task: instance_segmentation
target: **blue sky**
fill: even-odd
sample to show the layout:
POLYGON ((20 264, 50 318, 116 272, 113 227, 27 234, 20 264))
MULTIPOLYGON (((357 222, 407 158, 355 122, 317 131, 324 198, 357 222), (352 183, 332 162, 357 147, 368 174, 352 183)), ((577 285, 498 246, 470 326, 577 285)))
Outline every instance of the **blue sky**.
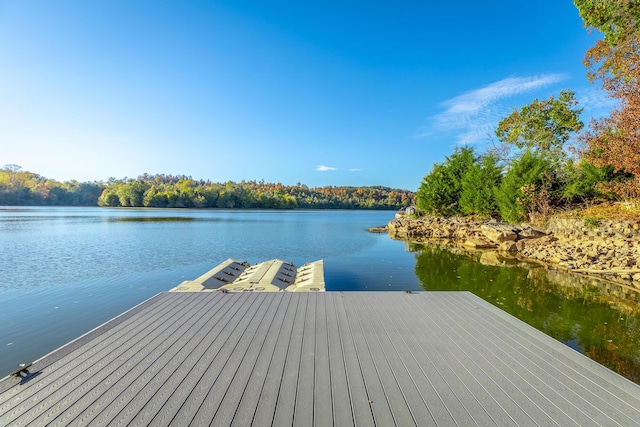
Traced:
POLYGON ((488 146, 497 122, 515 108, 571 87, 585 108, 584 119, 605 114, 612 106, 602 93, 586 80, 582 57, 599 35, 587 33, 571 0, 506 1, 290 1, 0 0, 0 166, 13 163, 52 179, 86 181, 139 176, 144 173, 182 174, 214 181, 260 180, 313 186, 336 185, 382 185, 415 190, 434 162, 440 162, 458 146, 470 143, 480 152, 488 146))

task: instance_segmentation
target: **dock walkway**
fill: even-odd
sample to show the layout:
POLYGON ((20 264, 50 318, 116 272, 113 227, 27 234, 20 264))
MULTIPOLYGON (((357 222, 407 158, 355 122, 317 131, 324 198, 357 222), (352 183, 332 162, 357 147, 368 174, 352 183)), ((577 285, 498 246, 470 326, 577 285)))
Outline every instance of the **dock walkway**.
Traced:
POLYGON ((297 425, 422 426, 640 426, 640 387, 467 292, 366 292, 278 293, 164 292, 33 363, 22 377, 10 376, 0 381, 0 426, 80 425, 237 426, 297 425))

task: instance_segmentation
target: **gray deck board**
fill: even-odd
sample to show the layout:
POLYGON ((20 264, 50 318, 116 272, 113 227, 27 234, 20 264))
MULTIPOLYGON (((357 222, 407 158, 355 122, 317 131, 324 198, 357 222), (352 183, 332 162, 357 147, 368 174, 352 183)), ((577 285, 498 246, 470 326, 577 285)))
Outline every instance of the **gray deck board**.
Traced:
MULTIPOLYGON (((110 368, 115 370, 112 374, 108 369, 104 369, 101 376, 91 376, 86 382, 93 386, 90 393, 79 390, 83 395, 76 405, 55 421, 61 425, 68 425, 68 421, 72 420, 70 425, 87 425, 102 409, 118 407, 113 402, 125 392, 134 381, 138 381, 142 386, 145 376, 138 377, 143 371, 147 374, 158 369, 152 365, 157 362, 157 359, 149 360, 149 358, 162 352, 162 344, 167 338, 176 335, 175 328, 168 329, 156 328, 155 335, 149 335, 144 342, 145 347, 130 347, 127 353, 123 353, 119 359, 122 363, 118 366, 114 364, 110 368), (107 374, 108 378, 102 376, 107 374)), ((176 316, 189 318, 200 311, 206 310, 206 301, 202 303, 194 300, 194 304, 189 304, 191 310, 187 312, 173 312, 173 316, 165 321, 168 325, 177 326, 183 322, 177 323, 172 321, 176 316)), ((182 329, 188 326, 183 324, 182 329)))
POLYGON ((287 351, 285 364, 279 389, 273 421, 273 425, 293 425, 294 413, 296 398, 301 355, 304 330, 307 313, 307 307, 310 295, 305 293, 298 296, 298 308, 291 333, 289 345, 287 351))
MULTIPOLYGON (((208 303, 193 300, 193 304, 188 304, 192 310, 185 312, 175 312, 172 318, 167 319, 167 323, 180 327, 176 329, 167 329, 153 339, 149 335, 145 352, 141 352, 136 348, 121 357, 122 362, 126 360, 128 364, 122 364, 119 368, 113 367, 118 374, 111 375, 112 379, 106 379, 101 376, 90 377, 88 383, 95 384, 90 393, 79 390, 82 396, 73 407, 65 411, 64 416, 57 418, 54 425, 88 425, 94 417, 99 416, 101 411, 121 407, 124 402, 134 402, 145 397, 137 395, 133 397, 137 390, 146 393, 154 393, 163 382, 161 375, 171 373, 179 359, 176 354, 187 351, 183 347, 189 347, 194 343, 190 339, 189 328, 193 327, 191 321, 195 319, 201 319, 198 326, 201 327, 204 322, 201 317, 204 312, 213 308, 208 303), (167 337, 179 336, 174 345, 169 346, 163 345, 167 337), (150 363, 145 362, 151 357, 150 363), (175 321, 184 319, 184 322, 175 321)), ((103 417, 110 418, 109 411, 103 417)), ((126 405, 123 410, 127 409, 126 405)))
POLYGON ((267 309, 266 302, 269 298, 250 298, 244 295, 240 298, 248 300, 244 304, 251 305, 250 309, 243 315, 234 312, 233 321, 225 328, 228 333, 223 342, 218 342, 215 350, 217 354, 215 358, 212 358, 206 370, 198 380, 197 384, 190 395, 169 425, 183 426, 192 425, 205 425, 209 422, 197 424, 197 420, 201 417, 203 412, 213 411, 217 410, 220 396, 226 391, 226 381, 229 377, 227 369, 230 362, 229 369, 233 370, 238 361, 230 358, 236 351, 246 349, 260 323, 254 320, 259 319, 267 309))
POLYGON ((432 426, 438 423, 445 426, 454 425, 453 418, 447 411, 441 398, 431 382, 429 382, 419 362, 411 351, 404 336, 406 330, 403 317, 396 314, 390 315, 380 298, 374 298, 369 307, 372 312, 377 314, 382 327, 380 340, 384 343, 394 369, 398 376, 400 385, 406 389, 405 395, 414 411, 416 423, 421 426, 432 426))
POLYGON ((438 322, 440 318, 437 314, 439 309, 437 305, 430 301, 425 304, 426 308, 425 313, 419 313, 412 303, 414 299, 405 299, 405 304, 400 310, 404 328, 410 333, 406 335, 410 340, 415 359, 424 363, 423 372, 436 383, 435 387, 443 398, 449 414, 453 415, 455 423, 459 425, 493 425, 491 421, 477 401, 477 396, 473 395, 461 376, 464 367, 458 365, 451 348, 447 348, 449 337, 446 332, 441 331, 437 323, 433 324, 433 318, 438 322), (415 328, 422 330, 422 334, 415 334, 415 328), (436 315, 430 318, 434 312, 436 315))
POLYGON ((618 425, 618 423, 639 422, 632 417, 637 415, 637 411, 629 411, 629 404, 639 406, 640 402, 637 395, 635 399, 626 393, 621 396, 624 400, 612 393, 596 393, 595 390, 609 389, 612 385, 607 381, 602 382, 598 375, 585 376, 573 367, 577 361, 583 361, 593 362, 578 354, 573 355, 578 357, 568 358, 564 352, 554 351, 553 347, 537 345, 535 348, 540 351, 531 352, 531 343, 540 342, 531 335, 539 335, 538 331, 530 327, 524 328, 530 335, 517 334, 510 334, 511 340, 506 340, 500 336, 505 334, 504 329, 497 330, 494 322, 490 322, 486 317, 474 315, 475 322, 466 330, 467 336, 462 339, 469 339, 479 336, 485 337, 489 336, 493 338, 504 346, 511 348, 519 365, 527 365, 527 370, 538 377, 550 388, 549 393, 555 393, 554 399, 561 399, 565 401, 564 406, 572 406, 585 415, 581 422, 593 422, 608 425, 618 425), (620 419, 613 419, 599 408, 607 406, 618 407, 620 419))
POLYGON ((342 350, 342 354, 346 372, 349 388, 350 404, 355 425, 374 425, 374 418, 370 393, 365 383, 363 369, 356 350, 355 341, 352 328, 347 313, 344 296, 340 293, 340 298, 336 302, 336 307, 342 350))
MULTIPOLYGON (((220 419, 216 421, 223 425, 249 425, 253 420, 258 403, 262 396, 268 373, 274 361, 276 348, 280 338, 286 329, 285 321, 293 321, 292 314, 296 312, 291 310, 291 298, 278 303, 283 305, 277 312, 276 316, 270 326, 267 337, 266 336, 256 362, 252 368, 252 371, 248 373, 246 385, 238 389, 237 393, 242 395, 239 397, 228 394, 225 398, 231 399, 230 405, 230 411, 233 410, 233 417, 224 421, 220 419), (237 401, 237 405, 232 404, 237 401)), ((286 357, 286 354, 279 357, 282 358, 286 357)))
POLYGON ((203 426, 210 422, 215 425, 216 417, 229 415, 229 425, 236 407, 225 408, 224 403, 229 393, 238 393, 239 385, 250 372, 249 367, 254 365, 262 343, 271 324, 272 319, 275 312, 271 309, 273 305, 263 303, 256 315, 249 324, 245 333, 241 338, 217 379, 206 400, 206 404, 201 406, 192 423, 196 426, 203 426), (226 410, 230 408, 233 412, 226 410), (221 411, 225 412, 222 416, 221 411))
MULTIPOLYGON (((489 391, 487 384, 491 384, 491 378, 486 372, 487 367, 481 364, 473 346, 460 345, 458 325, 447 321, 447 329, 443 328, 440 324, 446 317, 446 312, 440 305, 428 311, 415 311, 412 315, 424 317, 425 327, 436 325, 431 329, 434 336, 433 340, 438 344, 434 346, 442 360, 446 359, 450 369, 456 373, 459 380, 463 385, 460 392, 464 395, 468 393, 474 397, 469 400, 469 411, 474 413, 474 418, 482 425, 494 425, 517 424, 523 421, 518 405, 512 405, 508 397, 500 387, 495 387, 495 382, 489 391)), ((412 308, 416 308, 415 304, 412 308)))
POLYGON ((176 312, 161 325, 169 325, 166 329, 156 328, 157 332, 150 335, 141 345, 131 349, 122 359, 127 361, 117 368, 113 383, 101 384, 102 394, 96 399, 91 399, 87 409, 71 425, 98 425, 105 420, 117 420, 123 412, 129 411, 131 403, 137 401, 139 393, 152 391, 152 380, 160 374, 168 363, 186 342, 185 335, 193 325, 192 321, 206 309, 206 304, 201 306, 194 299, 193 304, 187 303, 191 310, 176 312))
POLYGON ((371 306, 372 302, 375 298, 375 294, 368 294, 366 300, 361 304, 354 304, 353 309, 357 314, 360 321, 361 332, 374 365, 377 374, 380 379, 385 397, 390 407, 395 424, 404 426, 417 425, 416 420, 407 401, 406 394, 399 385, 398 372, 394 371, 390 363, 390 358, 381 342, 379 331, 384 327, 375 314, 372 314, 371 306))
MULTIPOLYGON (((327 346, 329 365, 329 378, 331 389, 331 395, 332 425, 347 426, 354 425, 353 410, 351 403, 351 396, 345 360, 345 355, 342 341, 343 341, 338 315, 338 304, 343 304, 339 293, 329 293, 326 299, 327 346)), ((369 411, 368 404, 364 408, 369 411)))
POLYGON ((180 382, 170 389, 172 393, 148 425, 169 425, 187 401, 194 400, 190 398, 199 381, 228 339, 241 318, 246 315, 252 304, 244 304, 244 299, 238 298, 229 302, 223 300, 222 308, 209 318, 209 331, 198 346, 198 351, 191 355, 185 360, 184 365, 190 371, 182 378, 177 378, 180 382))
MULTIPOLYGON (((503 370, 492 363, 492 359, 488 359, 479 351, 480 347, 475 341, 477 337, 473 334, 465 336, 469 343, 474 343, 472 355, 463 347, 457 356, 464 358, 463 364, 467 366, 474 366, 479 377, 485 393, 493 397, 495 401, 491 402, 491 406, 498 405, 502 408, 499 412, 503 411, 509 416, 501 421, 507 423, 511 422, 522 425, 535 425, 537 420, 541 422, 546 419, 545 413, 541 411, 536 405, 524 407, 518 403, 518 394, 522 394, 519 389, 504 373, 503 370), (489 391, 485 389, 491 387, 489 391)), ((465 333, 464 328, 461 332, 465 333)))
POLYGON ((326 298, 315 299, 316 307, 316 321, 314 359, 315 359, 314 386, 315 384, 313 401, 314 425, 317 426, 329 426, 333 425, 333 413, 331 379, 331 371, 329 353, 329 346, 328 335, 326 298))
MULTIPOLYGON (((263 366, 268 363, 268 359, 265 354, 261 359, 260 355, 266 345, 268 351, 273 345, 277 336, 277 330, 280 326, 286 310, 278 310, 280 304, 286 304, 282 299, 278 298, 278 300, 271 304, 263 319, 260 320, 260 324, 255 336, 248 348, 242 356, 238 354, 236 357, 242 357, 242 360, 230 384, 227 389, 216 413, 211 419, 210 425, 230 425, 232 422, 238 407, 238 403, 245 392, 255 392, 254 389, 248 387, 251 379, 257 380, 265 375, 262 374, 263 366)), ((204 425, 201 422, 196 425, 204 425)))
POLYGON ((467 292, 412 293, 330 292, 315 294, 299 293, 163 293, 34 362, 29 378, 8 377, 0 381, 0 426, 85 425, 223 426, 306 425, 486 426, 491 425, 640 426, 640 387, 467 292))
POLYGON ((147 395, 143 410, 137 412, 131 421, 131 425, 150 425, 155 421, 166 424, 177 409, 177 402, 183 394, 179 393, 188 390, 187 379, 191 377, 195 368, 204 357, 205 352, 209 349, 215 336, 215 332, 219 331, 225 325, 212 322, 211 315, 223 315, 233 308, 235 304, 224 304, 224 299, 220 298, 215 302, 216 306, 210 307, 209 317, 202 313, 200 319, 189 329, 190 334, 185 334, 184 339, 190 341, 172 359, 168 369, 154 379, 153 387, 149 387, 149 393, 153 392, 152 396, 147 395), (173 387, 166 387, 165 384, 171 384, 173 387), (155 420, 157 415, 161 420, 155 420))
MULTIPOLYGON (((89 424, 102 425, 112 419, 117 424, 127 424, 146 425, 167 400, 173 387, 164 387, 165 384, 173 384, 185 378, 188 366, 185 362, 190 356, 198 357, 203 348, 198 346, 206 335, 203 330, 208 327, 206 313, 210 310, 215 310, 217 306, 211 307, 207 310, 205 305, 204 310, 200 310, 189 313, 189 318, 185 319, 184 326, 173 333, 177 340, 169 348, 163 348, 164 352, 153 360, 147 368, 147 373, 125 383, 126 393, 121 393, 117 402, 114 406, 122 408, 115 417, 104 411, 89 424)), ((87 425, 83 421, 77 425, 87 425)), ((179 324, 179 319, 172 320, 179 324)))
POLYGON ((351 328, 351 334, 355 347, 355 353, 358 357, 358 361, 364 380, 365 386, 374 418, 374 422, 378 425, 397 425, 394 419, 391 405, 384 390, 384 386, 366 338, 364 334, 364 329, 370 329, 370 325, 363 325, 364 319, 360 319, 360 314, 357 307, 365 302, 363 301, 354 301, 350 298, 344 298, 345 306, 351 328))
MULTIPOLYGON (((477 328, 478 324, 469 326, 460 339, 468 339, 476 344, 477 353, 484 356, 487 361, 495 360, 495 356, 500 355, 502 363, 511 368, 513 372, 519 372, 519 379, 535 387, 539 394, 546 397, 546 401, 540 403, 548 409, 553 410, 551 415, 563 424, 574 423, 581 425, 586 422, 595 422, 587 413, 591 410, 590 405, 575 405, 571 398, 579 389, 579 385, 567 383, 567 379, 561 375, 562 381, 557 380, 557 376, 567 371, 558 371, 555 366, 546 359, 537 354, 527 351, 523 352, 519 347, 515 346, 513 342, 509 343, 502 341, 503 349, 509 349, 498 354, 494 348, 488 347, 476 338, 480 333, 482 337, 495 337, 488 333, 487 329, 482 330, 477 328), (579 409, 570 419, 564 416, 563 407, 579 409), (558 401, 565 401, 560 405, 558 401)), ((531 343, 534 339, 530 337, 526 342, 531 343)), ((501 342, 497 336, 497 342, 501 342)))
MULTIPOLYGON (((278 337, 265 379, 265 381, 256 405, 253 415, 253 424, 257 426, 266 425, 270 425, 273 421, 286 362, 288 361, 289 355, 289 351, 293 329, 296 324, 296 320, 300 318, 298 314, 301 294, 297 294, 297 297, 289 298, 289 305, 284 322, 283 326, 278 337)), ((248 423, 240 424, 245 416, 241 415, 235 418, 233 423, 237 426, 242 425, 248 425, 248 423)), ((249 409, 244 409, 247 411, 246 418, 249 418, 249 409)))
MULTIPOLYGON (((473 365, 464 365, 460 360, 461 356, 459 344, 466 343, 459 337, 464 333, 464 329, 450 319, 449 313, 450 309, 442 306, 434 307, 431 314, 425 313, 422 307, 416 304, 410 304, 416 309, 415 316, 422 318, 426 327, 436 324, 437 341, 442 341, 444 346, 441 354, 445 356, 450 353, 451 363, 458 366, 455 370, 459 372, 462 378, 468 377, 464 382, 470 382, 471 378, 467 375, 469 367, 480 374, 480 364, 486 361, 482 352, 485 342, 489 343, 494 352, 488 360, 488 364, 494 366, 492 378, 497 381, 500 377, 499 373, 503 373, 507 378, 511 378, 517 383, 519 388, 525 389, 524 395, 542 400, 541 405, 547 410, 553 412, 553 402, 546 395, 536 388, 517 370, 513 370, 509 363, 504 362, 509 360, 505 348, 496 345, 485 337, 472 335, 473 340, 467 342, 465 347, 473 350, 475 354, 473 365)), ((563 419, 558 416, 556 420, 539 415, 535 420, 539 424, 544 425, 549 422, 553 423, 557 422, 561 425, 574 425, 574 421, 569 418, 563 419)), ((470 311, 462 307, 457 307, 458 313, 464 313, 464 316, 469 316, 470 311)), ((497 395, 500 388, 495 386, 490 388, 493 396, 497 395)), ((476 391, 475 401, 486 393, 476 391)), ((511 411, 510 415, 515 418, 519 411, 511 411)), ((474 379, 467 387, 477 383, 474 379)), ((530 399, 526 398, 521 402, 528 403, 530 399)), ((503 400, 505 405, 511 402, 503 400)), ((473 325, 467 324, 468 329, 473 325)), ((467 358, 464 362, 470 362, 467 358)), ((407 301, 411 303, 416 301, 407 301)), ((484 365, 487 370, 488 366, 484 365)), ((510 398, 514 397, 510 394, 510 398)))
POLYGON ((316 324, 319 319, 316 318, 316 303, 318 299, 312 297, 307 299, 306 316, 305 316, 299 366, 297 374, 297 383, 295 399, 295 407, 293 417, 293 426, 307 426, 314 425, 314 391, 315 369, 316 324))
MULTIPOLYGON (((528 356, 537 358, 543 362, 553 360, 552 368, 556 369, 556 374, 564 375, 573 380, 581 383, 584 389, 591 393, 593 387, 605 389, 610 393, 598 394, 598 397, 607 399, 607 403, 615 405, 622 400, 621 409, 640 405, 640 397, 637 392, 637 386, 629 381, 621 383, 617 381, 611 382, 610 370, 599 364, 594 365, 592 360, 567 350, 565 346, 556 341, 549 342, 546 336, 525 323, 519 322, 507 322, 504 328, 497 329, 495 321, 506 318, 507 314, 489 305, 488 311, 495 316, 496 320, 492 320, 489 316, 473 316, 476 320, 475 324, 484 326, 484 330, 488 332, 499 341, 509 346, 519 345, 522 352, 526 352, 535 346, 535 350, 528 356), (615 396, 615 400, 608 400, 608 396, 615 396)), ((455 295, 448 295, 449 299, 455 295)))

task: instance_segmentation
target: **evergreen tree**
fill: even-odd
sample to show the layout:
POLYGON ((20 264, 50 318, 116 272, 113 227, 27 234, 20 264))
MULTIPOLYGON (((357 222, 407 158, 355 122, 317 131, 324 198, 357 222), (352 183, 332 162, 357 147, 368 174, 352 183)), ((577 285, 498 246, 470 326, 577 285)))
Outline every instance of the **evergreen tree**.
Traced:
POLYGON ((489 216, 497 213, 498 209, 495 197, 495 190, 499 187, 502 176, 502 171, 497 162, 497 159, 493 155, 488 155, 481 158, 479 162, 474 163, 465 174, 462 179, 462 191, 460 199, 460 208, 464 214, 474 214, 484 216, 489 216))
POLYGON ((602 188, 602 184, 606 184, 605 187, 610 187, 611 184, 623 184, 634 177, 632 174, 621 170, 616 171, 614 166, 610 165, 599 167, 592 164, 585 160, 583 160, 576 164, 572 161, 567 162, 565 173, 566 179, 562 192, 562 198, 569 202, 580 202, 595 198, 599 198, 616 199, 617 195, 602 188))
POLYGON ((525 150, 520 158, 512 161, 506 174, 502 180, 500 187, 496 189, 495 196, 500 213, 503 219, 513 223, 527 220, 529 214, 539 211, 543 204, 548 200, 553 183, 552 170, 552 162, 544 153, 525 150))
POLYGON ((469 147, 457 148, 453 154, 447 157, 442 164, 436 163, 430 173, 425 176, 417 193, 417 207, 430 214, 445 216, 451 216, 458 215, 463 213, 459 203, 462 192, 462 179, 466 172, 474 165, 475 159, 473 148, 469 147))

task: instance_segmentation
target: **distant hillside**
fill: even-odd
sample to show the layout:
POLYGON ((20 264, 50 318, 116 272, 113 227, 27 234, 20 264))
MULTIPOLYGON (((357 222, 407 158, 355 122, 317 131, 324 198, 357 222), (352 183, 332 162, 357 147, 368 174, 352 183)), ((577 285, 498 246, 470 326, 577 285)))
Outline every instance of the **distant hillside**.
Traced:
POLYGON ((209 181, 197 181, 185 176, 157 175, 153 176, 145 175, 133 180, 112 182, 107 186, 98 200, 100 206, 186 207, 191 208, 247 208, 280 209, 310 208, 315 209, 397 209, 414 204, 415 194, 409 191, 379 186, 369 187, 329 187, 311 188, 299 183, 294 186, 252 181, 213 183, 209 181))
POLYGON ((380 186, 364 187, 323 187, 311 188, 299 183, 293 186, 288 185, 251 181, 216 183, 201 180, 197 181, 188 176, 156 175, 145 174, 135 179, 110 180, 106 183, 100 181, 80 183, 74 180, 62 183, 31 172, 21 171, 19 166, 8 165, 0 170, 0 205, 50 205, 175 208, 227 208, 290 209, 300 208, 313 209, 399 209, 415 203, 415 194, 409 191, 380 186))
POLYGON ((18 165, 6 165, 0 171, 0 205, 11 205, 15 206, 32 205, 90 206, 97 206, 97 200, 106 186, 103 182, 81 183, 75 180, 62 183, 27 171, 21 171, 18 165))

